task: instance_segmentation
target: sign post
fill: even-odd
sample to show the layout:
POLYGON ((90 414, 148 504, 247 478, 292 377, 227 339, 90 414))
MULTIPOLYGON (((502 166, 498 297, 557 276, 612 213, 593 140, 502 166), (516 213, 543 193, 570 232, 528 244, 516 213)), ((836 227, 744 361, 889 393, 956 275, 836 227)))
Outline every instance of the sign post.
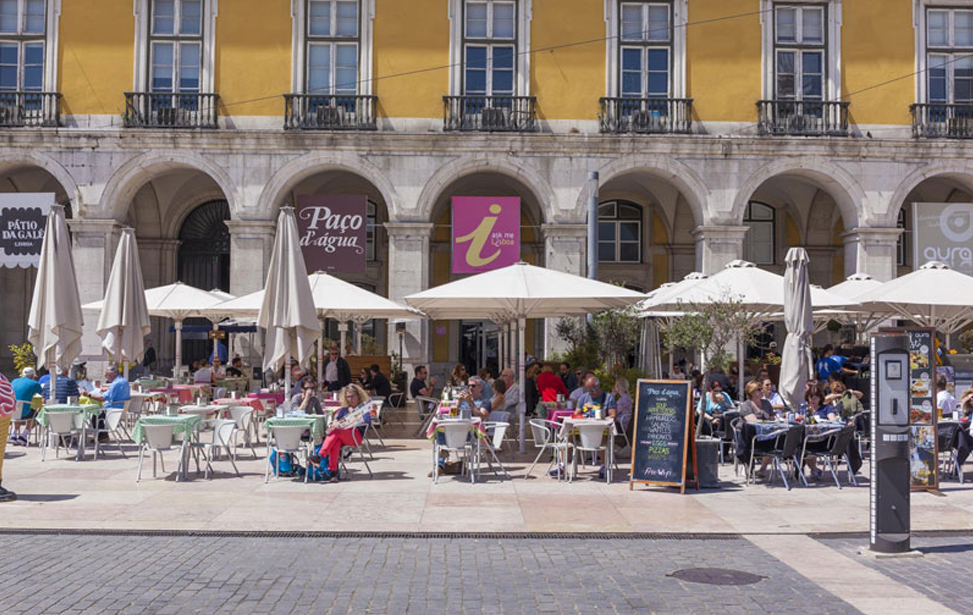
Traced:
POLYGON ((637 386, 632 447, 632 462, 630 476, 630 491, 636 483, 653 484, 680 487, 680 492, 684 494, 687 483, 691 481, 699 488, 693 432, 691 383, 687 381, 659 380, 639 380, 637 386))

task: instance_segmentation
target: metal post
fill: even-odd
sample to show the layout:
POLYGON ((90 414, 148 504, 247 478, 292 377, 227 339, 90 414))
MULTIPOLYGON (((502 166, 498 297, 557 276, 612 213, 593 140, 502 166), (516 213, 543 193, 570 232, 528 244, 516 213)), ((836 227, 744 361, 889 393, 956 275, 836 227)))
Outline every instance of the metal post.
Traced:
POLYGON ((317 342, 317 381, 318 385, 323 391, 323 357, 324 353, 323 348, 325 327, 324 319, 319 319, 320 329, 322 333, 317 342))
POLYGON ((519 425, 519 451, 522 455, 525 451, 525 441, 526 431, 525 420, 526 416, 525 393, 525 378, 524 349, 526 320, 522 318, 517 319, 518 343, 516 362, 520 387, 520 397, 518 403, 519 425))
POLYGON ((180 319, 175 321, 175 338, 176 336, 175 345, 175 365, 173 371, 173 377, 178 381, 180 377, 181 371, 182 351, 181 347, 182 341, 182 333, 183 321, 180 319))
POLYGON ((588 273, 587 277, 590 279, 598 279, 598 271, 597 231, 599 198, 599 173, 594 171, 589 173, 588 180, 588 217, 587 224, 588 242, 587 247, 588 273))

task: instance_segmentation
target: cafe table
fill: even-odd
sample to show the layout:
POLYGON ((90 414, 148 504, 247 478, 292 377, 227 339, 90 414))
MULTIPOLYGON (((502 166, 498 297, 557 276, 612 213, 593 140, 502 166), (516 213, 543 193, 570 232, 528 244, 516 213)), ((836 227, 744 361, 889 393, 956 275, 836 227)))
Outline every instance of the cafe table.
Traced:
POLYGON ((149 392, 158 393, 165 395, 167 399, 175 403, 182 404, 190 404, 193 400, 195 396, 195 390, 188 385, 169 385, 171 386, 153 389, 149 392))
POLYGON ((955 451, 955 460, 959 482, 963 482, 961 467, 973 450, 973 438, 970 433, 970 420, 940 419, 938 422, 937 433, 941 443, 947 444, 948 448, 944 452, 951 450, 955 451), (951 441, 947 443, 943 442, 943 438, 951 436, 951 441))
MULTIPOLYGON (((475 471, 477 478, 479 475, 479 468, 480 448, 482 441, 488 437, 488 433, 483 423, 479 417, 468 419, 450 415, 448 407, 441 405, 439 410, 431 419, 426 435, 429 440, 434 440, 439 432, 444 432, 442 424, 452 421, 470 420, 470 433, 473 434, 473 443, 476 448, 473 455, 476 464, 476 468, 470 471, 475 471)), ((432 463, 437 464, 438 460, 434 458, 432 463)), ((436 451, 435 446, 432 451, 436 451)))
POLYGON ((275 427, 289 427, 302 426, 308 429, 311 433, 312 441, 317 445, 321 443, 324 438, 327 415, 319 415, 295 413, 291 413, 281 417, 270 417, 264 423, 264 429, 270 434, 275 427))
POLYGON ((177 481, 180 475, 188 481, 188 453, 191 442, 196 437, 197 429, 202 420, 201 416, 197 414, 183 414, 179 415, 162 415, 144 416, 138 419, 132 433, 132 439, 136 444, 141 445, 144 435, 144 425, 173 425, 173 438, 181 436, 180 463, 181 473, 177 473, 177 481))
MULTIPOLYGON (((604 443, 605 449, 606 480, 610 483, 610 468, 613 461, 614 436, 616 435, 614 419, 610 418, 575 418, 572 416, 565 416, 561 422, 561 427, 557 435, 559 439, 566 441, 570 438, 578 438, 578 428, 587 425, 597 425, 603 427, 607 432, 608 442, 604 443)), ((574 473, 576 473, 576 458, 577 452, 575 452, 575 468, 574 473)))
POLYGON ((284 393, 281 389, 280 391, 270 392, 255 392, 249 393, 247 397, 250 398, 264 400, 270 400, 276 403, 278 406, 283 404, 284 400, 284 393))
POLYGON ((49 423, 48 415, 65 413, 75 415, 74 424, 81 432, 77 453, 77 459, 82 462, 85 458, 86 439, 91 417, 101 414, 103 407, 99 404, 50 404, 42 407, 35 419, 40 426, 47 427, 49 423))

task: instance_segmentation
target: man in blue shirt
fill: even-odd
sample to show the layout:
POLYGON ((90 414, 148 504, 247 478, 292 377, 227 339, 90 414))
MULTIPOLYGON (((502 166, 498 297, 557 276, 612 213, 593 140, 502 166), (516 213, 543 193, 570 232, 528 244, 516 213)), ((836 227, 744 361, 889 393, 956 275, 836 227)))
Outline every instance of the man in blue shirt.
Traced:
MULTIPOLYGON (((77 398, 79 395, 79 389, 76 382, 72 379, 68 377, 68 368, 65 366, 59 366, 60 373, 57 374, 54 386, 54 396, 58 403, 62 404, 67 403, 69 397, 77 398)), ((50 379, 47 383, 42 384, 43 394, 45 400, 50 399, 50 379)))
POLYGON ((858 371, 845 367, 846 357, 835 355, 833 345, 828 344, 823 348, 821 357, 817 362, 815 367, 819 380, 823 381, 827 381, 832 374, 838 374, 845 373, 854 374, 858 371))
POLYGON ((585 384, 586 392, 579 397, 576 409, 581 410, 587 404, 599 406, 604 410, 604 416, 608 416, 608 411, 616 409, 616 403, 612 394, 602 390, 599 379, 593 375, 591 375, 586 378, 585 384))
MULTIPOLYGON (((42 387, 36 380, 36 373, 34 369, 30 367, 26 367, 22 371, 21 377, 13 380, 11 384, 17 402, 32 402, 35 395, 42 395, 43 391, 42 387)), ((26 446, 30 432, 33 426, 33 420, 27 420, 24 428, 20 434, 15 433, 11 441, 17 445, 26 446)), ((23 419, 31 419, 35 411, 32 407, 26 415, 15 416, 18 420, 23 419)))
POLYGON ((130 386, 127 380, 123 376, 118 373, 117 367, 112 363, 106 368, 105 377, 110 383, 107 390, 103 396, 92 394, 91 397, 102 402, 105 408, 124 408, 124 402, 130 399, 130 386))

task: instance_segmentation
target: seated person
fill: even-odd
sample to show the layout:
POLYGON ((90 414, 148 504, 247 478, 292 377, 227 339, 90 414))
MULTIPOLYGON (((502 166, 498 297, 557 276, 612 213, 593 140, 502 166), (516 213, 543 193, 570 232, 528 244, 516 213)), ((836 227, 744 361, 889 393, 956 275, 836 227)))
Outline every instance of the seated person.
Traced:
POLYGON ((232 359, 231 366, 226 368, 226 375, 229 377, 240 378, 245 376, 243 369, 242 359, 238 356, 237 356, 232 359))
POLYGON ((700 398, 696 409, 697 413, 705 416, 711 419, 715 417, 719 417, 724 412, 733 408, 733 403, 730 397, 723 389, 722 383, 718 380, 709 380, 708 392, 700 398))
POLYGON ((973 415, 973 388, 969 388, 962 393, 959 403, 960 419, 965 421, 973 415))
POLYGON ((390 382, 386 376, 381 372, 378 364, 373 364, 368 368, 370 379, 370 387, 376 396, 384 397, 387 402, 392 393, 392 387, 390 382))
POLYGON ((106 367, 105 374, 105 379, 109 383, 108 387, 103 394, 93 393, 89 396, 93 399, 101 402, 105 408, 124 408, 124 403, 130 399, 130 387, 129 383, 118 371, 118 367, 111 363, 106 367))
POLYGON ((468 388, 459 395, 459 411, 460 417, 465 419, 476 418, 486 421, 492 408, 486 407, 482 401, 482 380, 477 376, 471 376, 469 380, 468 388))
POLYGON ((487 406, 491 412, 499 411, 503 411, 506 406, 505 397, 507 389, 506 382, 502 379, 497 379, 493 384, 493 394, 487 406))
POLYGON ((957 405, 956 399, 948 389, 948 383, 945 375, 941 374, 937 378, 936 385, 938 390, 936 404, 942 418, 952 418, 957 405))
POLYGON ((740 417, 746 421, 752 423, 759 421, 768 421, 776 419, 776 413, 768 400, 764 398, 762 386, 757 380, 753 380, 745 386, 745 392, 746 400, 740 404, 739 409, 740 417))
POLYGON ((361 443, 363 438, 362 432, 355 426, 358 421, 369 423, 371 419, 367 404, 369 397, 360 385, 352 383, 344 387, 339 394, 339 399, 341 406, 328 429, 326 436, 317 453, 317 460, 312 457, 312 461, 320 465, 326 458, 328 468, 321 472, 326 482, 337 482, 339 478, 339 454, 342 446, 355 446, 361 443))
POLYGON ((489 403, 492 399, 494 394, 492 385, 493 379, 490 370, 486 368, 483 368, 478 371, 477 376, 482 380, 482 399, 485 403, 489 403))
POLYGON ((600 382, 597 377, 592 374, 586 380, 585 385, 588 391, 579 398, 576 411, 580 410, 586 405, 600 406, 605 412, 606 416, 610 416, 610 412, 617 409, 616 402, 612 394, 602 390, 600 382))
POLYGON ((317 393, 317 385, 313 378, 308 378, 303 381, 302 386, 301 395, 293 397, 291 407, 297 412, 302 412, 306 414, 310 414, 319 415, 323 413, 322 405, 317 393))
POLYGON ((371 375, 368 367, 362 367, 359 374, 359 383, 365 391, 372 389, 371 382, 371 375))
POLYGON ((630 385, 627 379, 623 377, 618 377, 615 382, 613 392, 616 402, 616 408, 609 411, 609 416, 615 420, 616 426, 616 430, 620 433, 625 433, 631 442, 631 433, 633 410, 633 400, 629 392, 630 385))
POLYGON ((561 395, 565 398, 570 394, 560 377, 553 373, 552 365, 544 364, 536 379, 536 384, 542 401, 547 402, 553 402, 557 400, 557 396, 561 395))
POLYGON ((427 366, 420 365, 415 368, 415 375, 410 385, 410 395, 414 399, 420 396, 427 397, 434 397, 435 378, 429 376, 427 366))
MULTIPOLYGON (((56 377, 54 395, 58 403, 65 404, 69 397, 76 398, 80 396, 78 385, 74 380, 68 377, 68 366, 58 366, 58 373, 56 377)), ((42 385, 42 394, 45 400, 50 400, 50 380, 42 385)))
POLYGON ((576 401, 575 402, 575 407, 579 406, 578 401, 585 393, 589 392, 587 385, 589 378, 594 377, 594 373, 588 369, 583 375, 579 381, 581 384, 569 394, 569 399, 576 401))
POLYGON ((193 382, 196 384, 212 384, 214 380, 214 375, 212 367, 208 362, 202 364, 200 368, 195 371, 193 375, 193 382))
POLYGON ((830 405, 835 413, 842 419, 848 419, 864 410, 860 400, 863 393, 847 389, 840 377, 831 381, 830 393, 824 397, 824 404, 830 405))
POLYGON ((221 359, 218 356, 213 358, 212 364, 212 368, 213 376, 214 381, 218 379, 222 379, 226 377, 226 367, 222 363, 221 359))
POLYGON ((826 404, 823 392, 817 388, 811 388, 805 395, 805 403, 799 411, 809 419, 813 417, 818 420, 827 420, 832 421, 837 420, 838 414, 832 406, 826 404))
POLYGON ((27 446, 28 438, 34 423, 33 417, 36 411, 33 405, 33 399, 35 395, 43 395, 42 386, 37 382, 35 369, 31 367, 25 367, 21 373, 21 377, 15 379, 10 383, 15 396, 15 400, 19 402, 27 402, 30 406, 27 413, 14 417, 25 421, 23 430, 19 434, 13 429, 11 441, 16 445, 27 446))
POLYGON ((761 379, 762 385, 762 394, 764 399, 769 402, 774 411, 779 414, 782 414, 788 409, 783 399, 774 386, 772 382, 769 378, 761 379))

